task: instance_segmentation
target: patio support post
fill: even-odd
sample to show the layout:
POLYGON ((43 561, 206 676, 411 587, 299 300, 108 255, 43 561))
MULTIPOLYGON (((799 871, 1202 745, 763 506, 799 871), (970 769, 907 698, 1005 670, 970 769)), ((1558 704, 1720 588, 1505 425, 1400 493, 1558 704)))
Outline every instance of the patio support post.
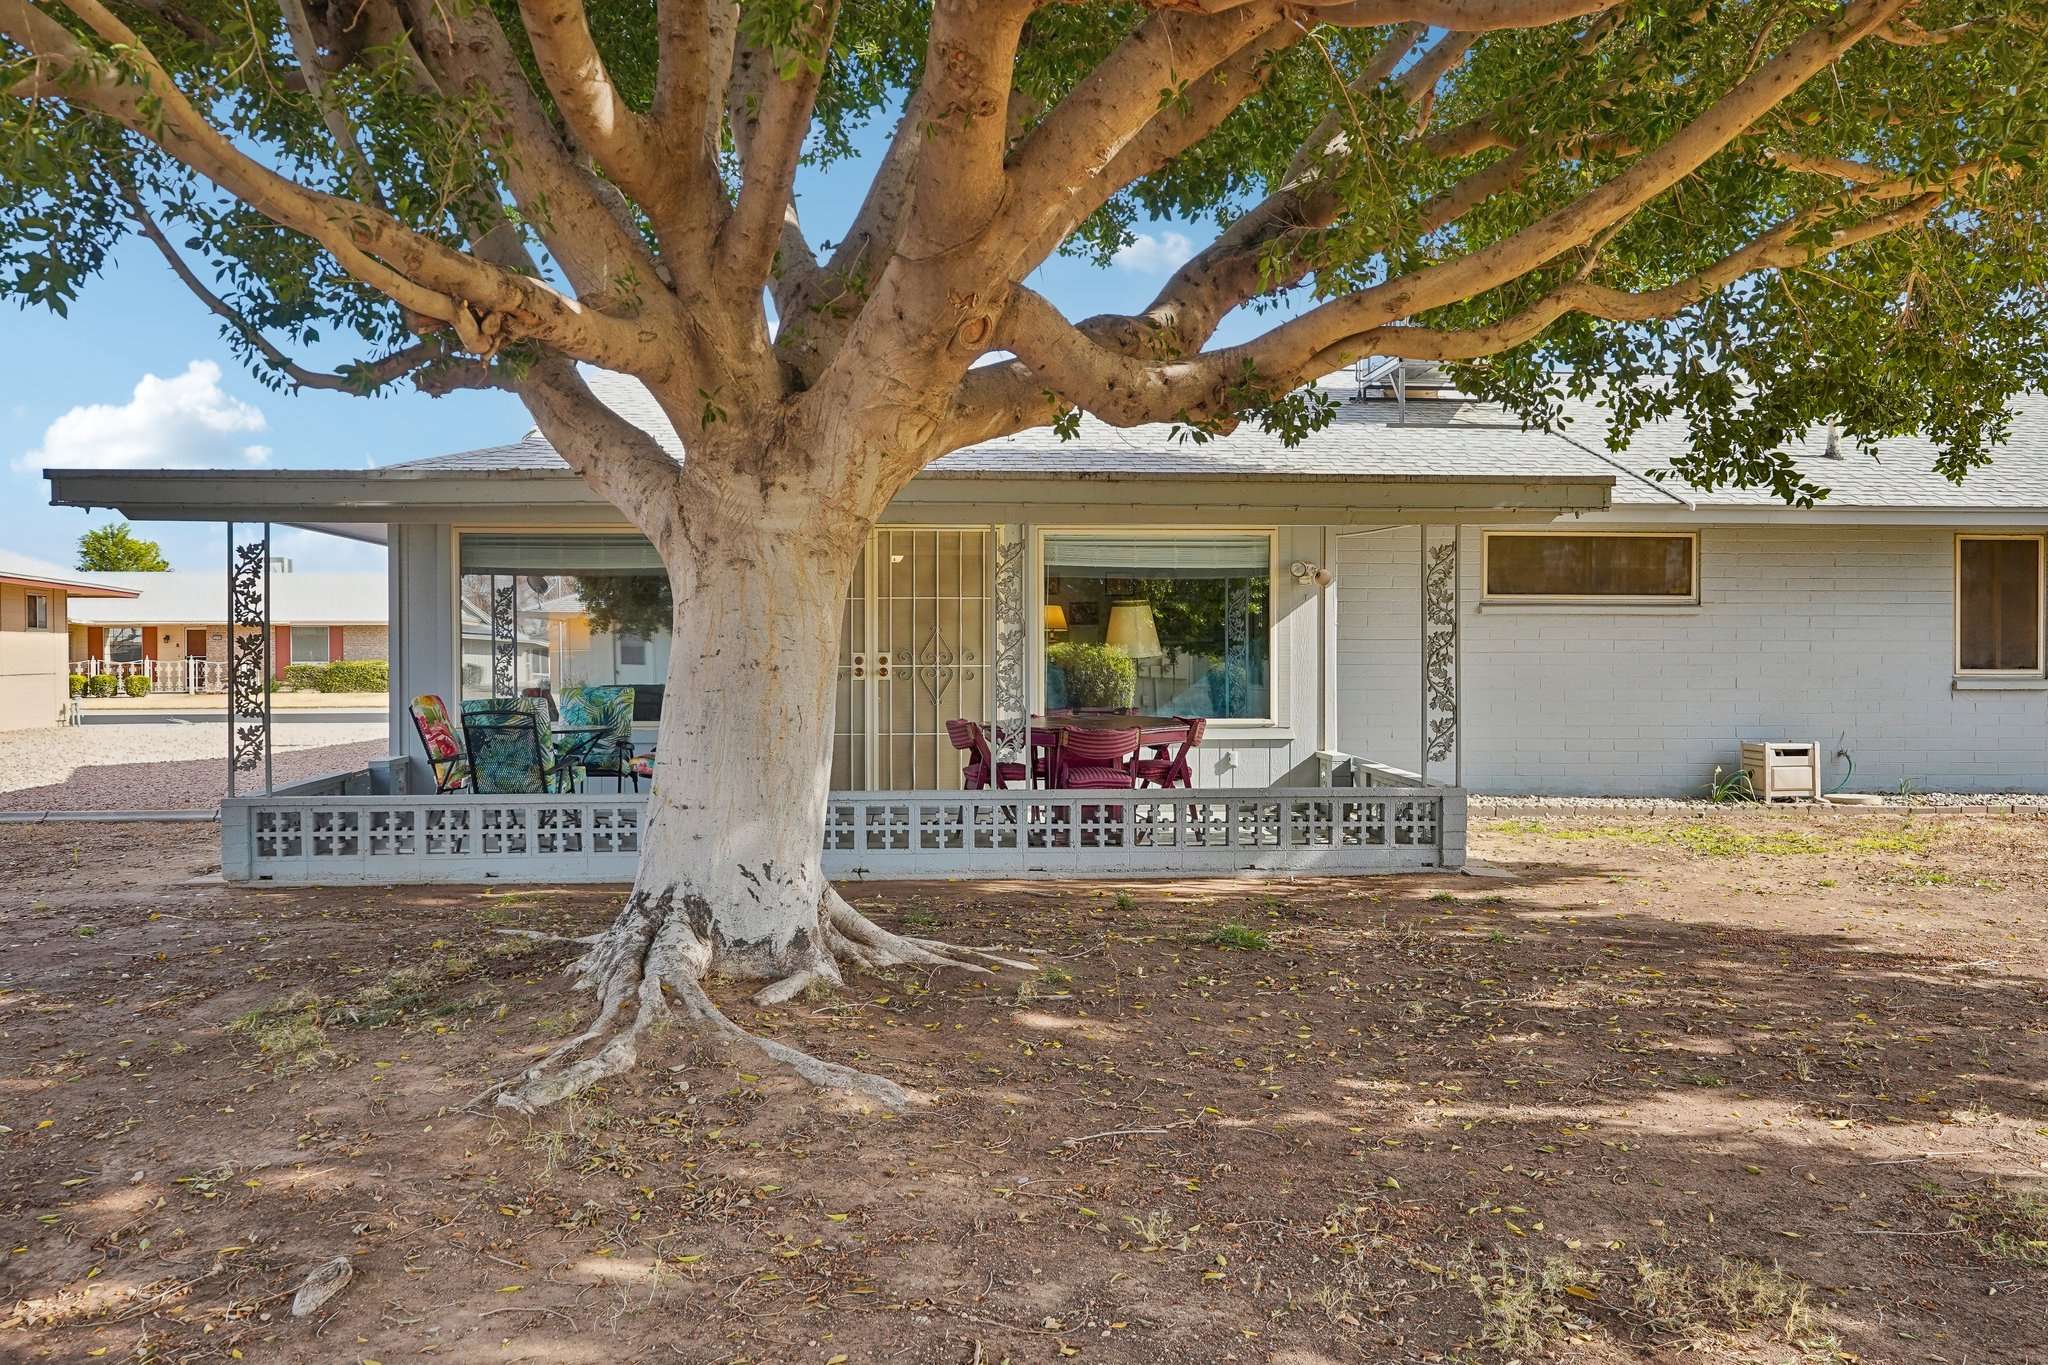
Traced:
POLYGON ((1459 633, 1457 603, 1458 571, 1458 526, 1424 525, 1420 539, 1422 680, 1421 753, 1417 771, 1426 781, 1462 784, 1462 752, 1459 721, 1459 633))
POLYGON ((995 634, 991 747, 998 762, 1028 762, 1028 693, 1026 673, 1030 650, 1026 574, 1028 531, 1023 523, 1005 523, 996 527, 993 606, 995 634))
POLYGON ((271 737, 271 660, 270 523, 263 523, 257 538, 238 544, 236 522, 227 524, 228 607, 227 664, 228 797, 237 795, 238 775, 262 768, 264 794, 274 791, 271 737))

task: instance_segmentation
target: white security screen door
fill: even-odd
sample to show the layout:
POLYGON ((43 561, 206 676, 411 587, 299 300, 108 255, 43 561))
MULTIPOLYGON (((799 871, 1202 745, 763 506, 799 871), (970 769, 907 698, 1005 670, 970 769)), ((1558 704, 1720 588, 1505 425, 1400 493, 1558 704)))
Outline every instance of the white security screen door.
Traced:
POLYGON ((876 531, 856 573, 843 619, 831 783, 837 789, 902 790, 959 788, 963 754, 954 749, 944 727, 947 720, 964 717, 987 725, 991 702, 991 600, 990 535, 986 529, 888 528, 876 531))

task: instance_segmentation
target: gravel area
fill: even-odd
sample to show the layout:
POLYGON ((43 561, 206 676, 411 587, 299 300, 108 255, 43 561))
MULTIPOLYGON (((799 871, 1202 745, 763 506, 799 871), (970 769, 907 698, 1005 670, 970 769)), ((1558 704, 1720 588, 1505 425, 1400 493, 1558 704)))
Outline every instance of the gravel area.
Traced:
MULTIPOLYGON (((210 809, 224 796, 226 728, 223 723, 93 725, 0 733, 0 811, 210 809)), ((386 727, 381 723, 284 723, 273 729, 273 771, 279 785, 363 765, 387 750, 386 727)))
MULTIPOLYGON (((1468 797, 1468 809, 1478 813, 1520 812, 1525 810, 1590 811, 1629 811, 1651 813, 1724 812, 1756 804, 1744 802, 1717 803, 1701 799, 1562 796, 1473 796, 1468 797)), ((1875 805, 1895 809, 2048 810, 2048 793, 1969 793, 1916 791, 1908 793, 1857 793, 1858 801, 1840 803, 1840 808, 1875 805)))

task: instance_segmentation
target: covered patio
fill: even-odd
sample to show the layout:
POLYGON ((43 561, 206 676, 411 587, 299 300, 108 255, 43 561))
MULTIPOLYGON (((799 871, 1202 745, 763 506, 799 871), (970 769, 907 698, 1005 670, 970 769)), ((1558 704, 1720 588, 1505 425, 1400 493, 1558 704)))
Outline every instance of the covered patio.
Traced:
MULTIPOLYGON (((1021 440, 941 459, 905 489, 867 543, 842 620, 824 865, 834 877, 1062 876, 1378 870, 1459 866, 1466 850, 1459 733, 1460 524, 1534 524, 1607 507, 1613 476, 1592 470, 1521 477, 1344 466, 1274 450, 1169 456, 1113 444, 1078 451, 1021 440), (1344 588, 1332 570, 1346 538, 1398 526, 1421 527, 1413 573, 1422 606, 1402 655, 1420 659, 1421 743, 1413 754, 1351 752, 1336 673, 1344 588), (1109 791, 1013 781, 977 788, 948 723, 980 726, 993 772, 1034 772, 1033 734, 1079 711, 1131 716, 1131 724, 1202 722, 1175 783, 1109 791)), ((461 706, 591 685, 631 691, 634 747, 654 748, 668 670, 667 581, 651 548, 535 435, 517 444, 362 471, 50 471, 57 503, 118 509, 131 518, 226 521, 230 609, 227 743, 235 779, 222 811, 222 867, 229 880, 292 882, 624 881, 633 877, 648 814, 646 791, 590 789, 503 795, 437 788, 409 706, 419 696, 461 706), (388 756, 361 769, 287 787, 269 780, 270 527, 281 523, 385 545, 389 557, 391 673, 388 756)))

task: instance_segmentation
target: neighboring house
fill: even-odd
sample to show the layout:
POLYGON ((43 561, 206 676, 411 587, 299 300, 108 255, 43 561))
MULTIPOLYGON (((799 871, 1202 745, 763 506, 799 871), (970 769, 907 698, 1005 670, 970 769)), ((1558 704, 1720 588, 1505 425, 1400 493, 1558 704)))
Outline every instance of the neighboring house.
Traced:
MULTIPOLYGON (((1292 451, 1250 426, 1201 446, 1177 442, 1165 426, 1122 430, 1085 418, 1075 441, 1041 430, 951 454, 910 482, 872 536, 845 619, 833 783, 838 791, 955 787, 960 765, 943 727, 955 715, 1010 725, 1070 696, 1059 645, 1119 643, 1138 660, 1141 710, 1212 718, 1195 766, 1200 786, 1243 789, 1297 782, 1344 753, 1484 792, 1696 796, 1749 738, 1816 742, 1827 782, 1867 789, 2048 790, 2048 659, 2044 659, 2043 535, 2048 533, 2048 403, 2027 399, 1993 465, 1957 486, 1932 473, 1930 441, 1887 441, 1875 459, 1816 435, 1797 456, 1832 496, 1814 509, 1787 508, 1765 491, 1700 493, 1646 476, 1683 447, 1673 426, 1641 432, 1625 456, 1606 452, 1604 416, 1578 404, 1563 435, 1524 431, 1514 417, 1432 386, 1427 372, 1379 370, 1326 380, 1341 407, 1333 424, 1292 451)), ((392 751, 421 758, 403 700, 420 692, 456 698, 542 685, 631 680, 652 698, 665 639, 588 630, 583 599, 643 605, 664 586, 654 551, 535 434, 514 443, 363 471, 49 471, 57 503, 116 508, 128 516, 331 526, 388 543, 394 595, 392 751)), ((593 381, 613 407, 680 449, 639 385, 599 374, 593 381)), ((272 619, 289 617, 282 577, 272 619)))
MULTIPOLYGON (((218 692, 225 690, 228 622, 228 590, 225 572, 154 572, 88 574, 91 581, 125 590, 125 599, 80 603, 70 622, 70 656, 73 672, 147 675, 155 691, 218 692)), ((388 595, 386 577, 382 572, 297 573, 284 559, 272 562, 272 672, 280 677, 290 664, 388 659, 388 595)))
POLYGON ((0 730, 18 730, 54 725, 63 719, 68 696, 67 619, 73 610, 91 601, 133 598, 133 591, 82 579, 55 566, 0 551, 0 730))

